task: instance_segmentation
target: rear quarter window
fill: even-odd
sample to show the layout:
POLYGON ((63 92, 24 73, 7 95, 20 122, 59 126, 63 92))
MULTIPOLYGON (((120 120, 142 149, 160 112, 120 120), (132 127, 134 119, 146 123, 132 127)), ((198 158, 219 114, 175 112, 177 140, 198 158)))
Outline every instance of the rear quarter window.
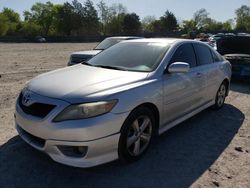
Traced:
POLYGON ((219 62, 224 61, 223 57, 217 52, 213 51, 215 50, 210 50, 213 58, 214 63, 215 62, 219 62))

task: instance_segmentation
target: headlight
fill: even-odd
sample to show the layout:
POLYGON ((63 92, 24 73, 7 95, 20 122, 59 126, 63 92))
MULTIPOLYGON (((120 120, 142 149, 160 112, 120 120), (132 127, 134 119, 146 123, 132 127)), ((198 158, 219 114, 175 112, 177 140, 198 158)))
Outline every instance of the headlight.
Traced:
POLYGON ((97 116, 110 112, 116 104, 117 102, 117 100, 114 100, 110 101, 105 101, 89 103, 81 104, 77 105, 73 105, 69 106, 66 108, 60 113, 55 117, 54 122, 58 122, 68 120, 75 120, 88 118, 97 116))

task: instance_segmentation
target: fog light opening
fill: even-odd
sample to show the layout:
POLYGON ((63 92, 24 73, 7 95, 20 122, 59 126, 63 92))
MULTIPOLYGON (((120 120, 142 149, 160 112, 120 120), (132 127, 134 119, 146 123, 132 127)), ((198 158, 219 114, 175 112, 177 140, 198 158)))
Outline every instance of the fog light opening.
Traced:
POLYGON ((81 158, 85 156, 87 152, 88 147, 86 146, 57 146, 58 148, 61 152, 63 154, 66 156, 71 157, 81 158))

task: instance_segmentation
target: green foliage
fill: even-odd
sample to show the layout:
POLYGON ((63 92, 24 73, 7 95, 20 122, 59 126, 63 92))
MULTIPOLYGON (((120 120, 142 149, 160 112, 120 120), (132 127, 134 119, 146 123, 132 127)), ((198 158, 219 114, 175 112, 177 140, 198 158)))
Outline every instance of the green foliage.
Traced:
POLYGON ((84 5, 83 10, 83 17, 82 24, 84 28, 84 32, 83 34, 88 36, 93 35, 97 35, 99 30, 99 19, 97 11, 94 6, 92 1, 88 0, 87 0, 84 5))
POLYGON ((24 12, 25 20, 26 21, 31 24, 37 24, 41 29, 41 34, 44 35, 48 35, 50 30, 51 29, 55 13, 54 10, 54 6, 51 2, 47 2, 45 3, 35 3, 32 7, 30 11, 31 12, 27 11, 24 12))
POLYGON ((56 18, 54 23, 58 34, 64 36, 64 35, 68 36, 73 35, 73 31, 75 31, 79 30, 82 26, 81 22, 82 18, 81 13, 80 15, 81 10, 79 10, 79 6, 76 3, 76 1, 72 6, 70 3, 66 2, 63 6, 59 7, 56 8, 56 18))
POLYGON ((206 21, 206 25, 204 25, 203 30, 207 32, 220 31, 224 30, 223 29, 223 23, 221 22, 217 22, 217 21, 210 18, 209 17, 206 21))
POLYGON ((9 28, 8 21, 8 20, 7 16, 2 13, 0 13, 0 36, 5 36, 9 28))
POLYGON ((223 22, 219 22, 209 17, 209 14, 206 9, 201 9, 195 12, 192 19, 183 21, 179 27, 175 16, 171 11, 166 11, 164 15, 157 19, 151 16, 145 17, 141 22, 139 16, 134 13, 128 13, 126 8, 120 3, 109 6, 102 0, 97 5, 97 10, 91 0, 84 0, 83 3, 78 0, 74 0, 70 3, 66 2, 63 4, 54 4, 50 2, 42 3, 38 2, 33 5, 30 10, 24 11, 24 20, 21 20, 19 14, 8 8, 4 8, 0 13, 0 36, 34 36, 38 35, 51 36, 79 36, 104 35, 120 35, 124 34, 129 35, 135 35, 140 33, 141 31, 146 32, 161 33, 174 32, 180 28, 184 32, 189 33, 193 31, 200 32, 218 32, 233 31, 250 32, 250 6, 243 5, 235 11, 236 17, 235 22, 233 19, 223 22))
POLYGON ((166 11, 164 16, 163 16, 160 18, 161 24, 162 29, 161 27, 162 32, 172 32, 176 30, 178 26, 176 17, 175 16, 172 12, 168 11, 166 11))
POLYGON ((151 23, 152 25, 152 31, 155 33, 163 32, 162 25, 162 24, 160 20, 156 20, 151 23))
POLYGON ((168 11, 166 11, 164 15, 158 20, 157 20, 153 17, 149 17, 143 20, 143 30, 145 31, 159 33, 172 32, 176 30, 177 30, 178 26, 176 17, 175 16, 172 12, 168 11))
POLYGON ((62 6, 61 7, 57 7, 56 16, 56 20, 55 24, 57 29, 56 31, 62 35, 72 36, 77 35, 85 35, 89 36, 92 35, 97 35, 99 30, 99 20, 96 9, 95 9, 93 4, 92 1, 88 0, 83 4, 77 1, 78 0, 73 0, 71 4, 67 2, 62 6))
POLYGON ((25 36, 33 36, 33 37, 37 35, 39 35, 41 29, 40 26, 39 26, 33 22, 23 22, 21 25, 20 31, 20 35, 25 36))
POLYGON ((143 19, 141 25, 142 23, 142 30, 145 32, 153 32, 154 29, 152 23, 157 19, 153 16, 148 16, 143 19))
POLYGON ((189 32, 197 30, 196 23, 194 20, 184 20, 181 27, 182 27, 182 30, 187 33, 189 33, 189 32))
POLYGON ((193 17, 194 23, 195 21, 196 27, 197 29, 201 29, 201 31, 203 27, 204 28, 208 23, 209 21, 211 24, 210 20, 212 20, 208 17, 209 15, 209 13, 205 10, 207 9, 202 8, 204 9, 201 9, 195 12, 193 17))
POLYGON ((0 35, 18 35, 18 31, 20 28, 21 22, 19 14, 15 12, 11 9, 7 8, 4 8, 2 12, 0 14, 0 35))
POLYGON ((103 35, 106 35, 107 29, 107 25, 109 21, 109 18, 110 12, 109 8, 103 0, 101 0, 97 5, 100 19, 101 25, 100 30, 103 35))
POLYGON ((109 7, 104 3, 102 1, 98 4, 99 10, 99 15, 101 15, 101 33, 111 35, 115 35, 122 34, 123 32, 123 28, 122 24, 127 11, 126 7, 125 7, 121 4, 113 4, 113 5, 109 7))
POLYGON ((194 13, 193 19, 183 21, 181 26, 182 30, 186 32, 187 33, 194 31, 207 32, 232 31, 233 21, 234 20, 229 20, 225 22, 219 22, 209 17, 209 13, 205 10, 207 9, 201 9, 194 13))
POLYGON ((250 6, 242 5, 244 6, 242 6, 235 11, 236 15, 236 29, 240 31, 250 31, 250 6))
POLYGON ((138 15, 134 13, 130 14, 126 14, 123 19, 122 24, 123 33, 129 35, 135 35, 139 33, 141 26, 141 24, 140 19, 138 15))
POLYGON ((107 25, 107 33, 110 35, 118 35, 122 34, 123 30, 122 31, 123 27, 122 29, 122 23, 124 19, 125 13, 120 13, 122 14, 114 15, 112 16, 108 24, 107 25))
POLYGON ((222 29, 224 30, 222 31, 232 31, 233 29, 233 20, 229 19, 231 20, 225 21, 227 22, 222 23, 223 25, 222 29))

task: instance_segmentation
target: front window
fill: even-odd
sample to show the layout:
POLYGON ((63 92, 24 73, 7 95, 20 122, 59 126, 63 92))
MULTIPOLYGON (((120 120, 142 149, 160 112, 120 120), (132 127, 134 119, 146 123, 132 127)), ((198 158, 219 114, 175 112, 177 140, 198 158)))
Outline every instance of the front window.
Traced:
POLYGON ((192 44, 184 44, 180 46, 176 51, 171 60, 171 63, 180 62, 184 62, 189 64, 190 66, 190 68, 192 68, 196 66, 196 58, 192 44))
POLYGON ((124 43, 120 43, 106 50, 89 60, 88 63, 93 66, 97 66, 105 68, 114 68, 129 71, 151 72, 157 67, 163 58, 165 54, 169 48, 169 44, 164 42, 126 42, 124 43))
POLYGON ((104 40, 99 44, 95 47, 95 50, 104 50, 120 42, 121 41, 123 40, 120 39, 108 38, 104 40))

